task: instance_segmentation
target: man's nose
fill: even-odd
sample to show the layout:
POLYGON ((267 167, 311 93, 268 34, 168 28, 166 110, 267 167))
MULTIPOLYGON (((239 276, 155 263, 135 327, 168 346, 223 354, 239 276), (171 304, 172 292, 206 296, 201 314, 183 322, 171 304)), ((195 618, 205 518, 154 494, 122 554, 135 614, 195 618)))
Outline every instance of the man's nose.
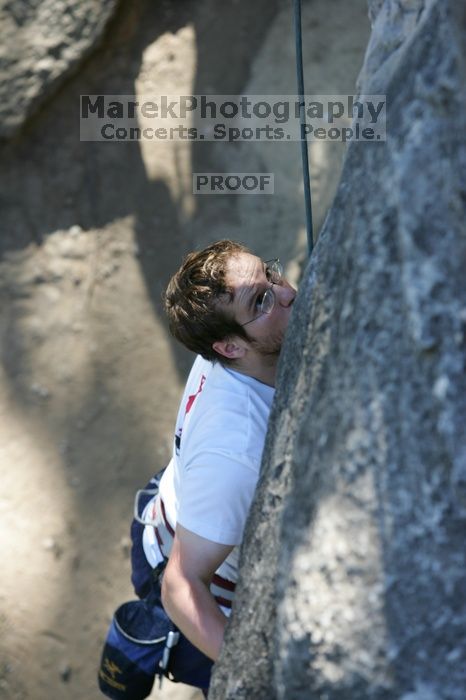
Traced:
POLYGON ((296 296, 296 291, 287 283, 277 286, 276 286, 274 290, 278 297, 279 303, 281 306, 286 307, 290 306, 293 302, 296 296))

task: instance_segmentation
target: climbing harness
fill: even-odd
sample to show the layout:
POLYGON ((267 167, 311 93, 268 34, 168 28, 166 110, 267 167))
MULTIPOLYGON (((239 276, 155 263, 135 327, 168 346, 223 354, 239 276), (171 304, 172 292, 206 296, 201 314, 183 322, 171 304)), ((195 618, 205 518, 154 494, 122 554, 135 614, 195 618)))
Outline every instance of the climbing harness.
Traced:
POLYGON ((300 102, 300 119, 301 149, 303 176, 305 207, 306 226, 309 255, 313 252, 313 234, 312 213, 311 190, 306 129, 305 105, 304 100, 305 93, 304 84, 303 62, 302 53, 302 34, 301 11, 301 0, 294 0, 294 21, 296 53, 296 63, 298 91, 300 102))
POLYGON ((131 529, 132 547, 131 551, 132 569, 132 582, 139 599, 125 602, 114 612, 103 647, 98 675, 99 687, 102 693, 113 700, 143 700, 150 694, 155 678, 161 683, 164 677, 205 690, 209 687, 212 661, 192 645, 168 617, 161 602, 161 579, 168 560, 165 556, 153 569, 149 564, 144 553, 142 541, 142 531, 146 520, 142 515, 152 495, 157 495, 161 478, 163 472, 159 472, 137 496, 135 515, 131 529))

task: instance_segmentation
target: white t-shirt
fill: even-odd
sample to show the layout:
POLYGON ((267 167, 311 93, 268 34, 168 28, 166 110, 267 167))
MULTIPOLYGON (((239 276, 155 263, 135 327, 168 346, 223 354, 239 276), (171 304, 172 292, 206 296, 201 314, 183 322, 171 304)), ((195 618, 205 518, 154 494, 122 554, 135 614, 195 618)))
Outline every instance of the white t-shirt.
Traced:
MULTIPOLYGON (((247 376, 197 357, 189 376, 178 413, 172 458, 161 480, 160 493, 167 519, 173 530, 178 522, 187 529, 204 538, 224 545, 239 545, 242 541, 245 524, 257 484, 269 415, 275 389, 247 376)), ((143 540, 146 556, 154 567, 160 559, 160 550, 152 527, 146 526, 143 540)), ((235 583, 238 575, 238 547, 236 546, 216 573, 235 583)))

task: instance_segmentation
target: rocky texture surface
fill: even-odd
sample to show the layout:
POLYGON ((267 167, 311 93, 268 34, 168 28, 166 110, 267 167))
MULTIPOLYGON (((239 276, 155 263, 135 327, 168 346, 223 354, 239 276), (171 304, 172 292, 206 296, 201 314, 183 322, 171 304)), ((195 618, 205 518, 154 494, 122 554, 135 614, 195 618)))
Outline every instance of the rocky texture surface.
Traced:
POLYGON ((361 93, 387 93, 388 105, 387 143, 350 145, 337 195, 300 288, 279 374, 278 390, 264 457, 263 472, 243 546, 241 584, 221 659, 216 668, 209 700, 309 700, 463 700, 466 693, 466 548, 466 205, 466 9, 463 0, 377 0, 369 5, 373 31, 359 85, 361 93))
POLYGON ((0 49, 0 139, 9 138, 22 126, 30 115, 96 45, 115 10, 119 0, 80 0, 79 4, 73 0, 9 0, 0 2, 0 34, 2 38, 0 49))

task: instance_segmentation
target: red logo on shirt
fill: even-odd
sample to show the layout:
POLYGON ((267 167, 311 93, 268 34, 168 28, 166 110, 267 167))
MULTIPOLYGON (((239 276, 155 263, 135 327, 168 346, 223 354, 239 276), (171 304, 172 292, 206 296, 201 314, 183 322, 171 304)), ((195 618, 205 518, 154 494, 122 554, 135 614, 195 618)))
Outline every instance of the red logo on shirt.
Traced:
POLYGON ((201 392, 206 379, 205 375, 202 375, 201 378, 198 390, 195 394, 189 396, 186 406, 185 412, 185 416, 188 414, 196 398, 201 392))
MULTIPOLYGON (((188 399, 185 410, 184 419, 191 409, 197 397, 201 392, 206 379, 206 375, 201 375, 200 383, 198 389, 195 394, 189 396, 188 399)), ((182 428, 181 426, 177 434, 175 434, 175 443, 176 453, 179 454, 180 446, 181 442, 182 428)))

